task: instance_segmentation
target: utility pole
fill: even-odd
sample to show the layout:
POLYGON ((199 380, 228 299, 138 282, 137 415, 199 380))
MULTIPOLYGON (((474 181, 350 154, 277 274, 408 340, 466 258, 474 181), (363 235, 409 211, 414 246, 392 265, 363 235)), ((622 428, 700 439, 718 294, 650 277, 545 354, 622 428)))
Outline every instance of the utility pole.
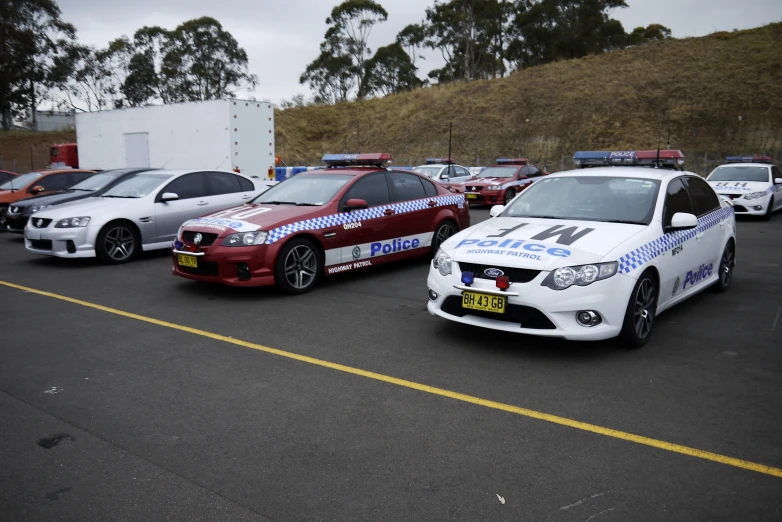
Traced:
POLYGON ((449 128, 449 138, 448 157, 448 161, 452 160, 451 159, 451 154, 452 134, 452 127, 453 125, 451 121, 449 128))

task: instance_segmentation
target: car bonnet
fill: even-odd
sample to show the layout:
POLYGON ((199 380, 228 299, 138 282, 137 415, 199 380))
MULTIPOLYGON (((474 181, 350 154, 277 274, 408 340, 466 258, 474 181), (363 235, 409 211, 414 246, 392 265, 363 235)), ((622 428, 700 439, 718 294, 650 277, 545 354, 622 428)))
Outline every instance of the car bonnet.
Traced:
POLYGON ((247 204, 208 214, 188 221, 182 225, 189 230, 208 232, 251 232, 264 229, 269 231, 273 228, 292 223, 316 218, 328 214, 325 207, 265 204, 247 204))
POLYGON ((551 270, 563 266, 569 266, 599 262, 609 253, 629 239, 647 229, 645 225, 620 224, 589 221, 531 218, 497 217, 465 230, 454 236, 443 244, 443 248, 455 261, 546 270, 551 270))
POLYGON ((743 193, 762 192, 768 189, 771 185, 771 183, 767 181, 760 182, 746 181, 710 181, 708 182, 717 193, 743 193))

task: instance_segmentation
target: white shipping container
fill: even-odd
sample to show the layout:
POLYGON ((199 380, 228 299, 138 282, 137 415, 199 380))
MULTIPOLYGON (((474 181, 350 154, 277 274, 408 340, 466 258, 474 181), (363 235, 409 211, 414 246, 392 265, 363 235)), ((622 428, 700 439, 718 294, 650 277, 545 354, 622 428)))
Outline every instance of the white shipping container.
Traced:
POLYGON ((267 103, 233 99, 161 105, 76 114, 76 129, 80 168, 103 170, 127 167, 140 167, 179 169, 205 169, 235 171, 253 177, 268 178, 269 169, 274 169, 274 118, 273 107, 267 103))

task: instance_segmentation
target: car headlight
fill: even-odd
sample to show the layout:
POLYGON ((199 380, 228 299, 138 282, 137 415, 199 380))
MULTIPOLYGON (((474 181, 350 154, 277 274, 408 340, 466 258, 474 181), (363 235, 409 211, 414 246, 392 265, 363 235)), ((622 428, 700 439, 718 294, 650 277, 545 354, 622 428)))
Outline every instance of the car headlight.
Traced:
POLYGON ((55 228, 70 228, 85 227, 89 224, 91 217, 74 217, 60 220, 56 223, 55 228))
POLYGON ((573 285, 582 286, 586 286, 596 281, 609 278, 616 274, 618 270, 618 262, 604 263, 562 267, 550 272, 541 284, 555 290, 563 290, 573 285))
POLYGON ((450 275, 452 272, 452 258, 446 253, 441 249, 439 249, 433 260, 433 267, 437 269, 442 276, 450 275))
POLYGON ((766 195, 765 191, 761 192, 756 192, 745 195, 745 199, 749 200, 754 199, 760 198, 766 195))
POLYGON ((232 246, 237 247, 259 245, 264 243, 268 236, 268 232, 262 231, 256 232, 247 232, 231 234, 224 239, 221 244, 223 246, 232 246))
POLYGON ((38 206, 34 206, 30 209, 31 211, 31 213, 34 213, 39 212, 38 211, 48 207, 50 205, 42 205, 38 206))
POLYGON ((486 190, 493 191, 500 190, 502 186, 498 185, 492 185, 487 187, 486 186, 486 190))

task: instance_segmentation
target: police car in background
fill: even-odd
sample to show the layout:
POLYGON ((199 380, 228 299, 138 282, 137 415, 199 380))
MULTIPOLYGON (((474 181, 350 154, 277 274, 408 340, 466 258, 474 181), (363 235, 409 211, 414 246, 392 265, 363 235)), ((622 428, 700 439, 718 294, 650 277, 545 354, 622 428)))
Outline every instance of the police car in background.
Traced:
POLYGON ((642 347, 649 339, 658 314, 710 286, 723 293, 730 285, 735 263, 736 228, 733 208, 698 175, 681 170, 683 155, 679 150, 652 151, 576 152, 574 162, 581 169, 549 175, 537 181, 506 206, 492 207, 491 219, 460 232, 442 244, 431 265, 428 278, 430 313, 450 320, 491 329, 576 340, 599 340, 618 337, 626 347, 642 347))
POLYGON ((710 173, 707 180, 717 193, 730 199, 737 214, 762 216, 766 221, 771 218, 772 213, 782 208, 782 173, 778 167, 772 164, 772 158, 768 156, 728 156, 725 164, 719 166, 710 173))
POLYGON ((454 164, 452 159, 446 158, 426 158, 424 165, 415 166, 412 170, 417 173, 424 175, 438 182, 448 182, 452 183, 466 181, 472 178, 473 176, 469 168, 461 165, 454 164))

